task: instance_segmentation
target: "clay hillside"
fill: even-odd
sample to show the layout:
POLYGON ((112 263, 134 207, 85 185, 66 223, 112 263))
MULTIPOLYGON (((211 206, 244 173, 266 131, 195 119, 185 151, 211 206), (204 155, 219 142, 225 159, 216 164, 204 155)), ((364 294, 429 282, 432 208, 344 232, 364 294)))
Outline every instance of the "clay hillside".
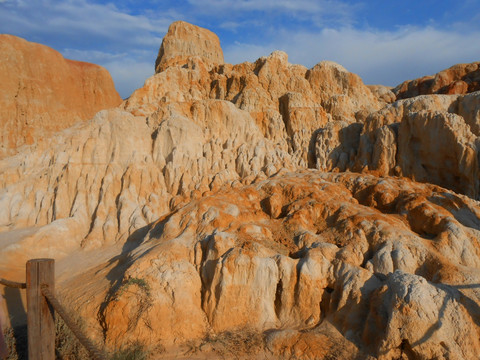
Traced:
MULTIPOLYGON (((480 63, 457 65, 438 74, 406 82, 394 88, 365 85, 359 77, 334 62, 322 61, 310 69, 289 63, 287 53, 276 51, 251 63, 225 64, 218 37, 208 30, 183 22, 172 23, 151 66, 157 72, 119 106, 109 75, 100 68, 64 60, 51 50, 10 37, 0 37, 1 68, 16 68, 0 86, 1 137, 4 154, 17 153, 0 161, 0 277, 23 282, 26 259, 45 257, 56 258, 56 292, 82 322, 90 337, 108 351, 139 347, 148 358, 331 359, 477 359, 480 352, 480 116, 480 63), (72 80, 79 85, 66 100, 51 93, 72 80), (15 58, 21 51, 43 53, 39 56, 15 58), (27 87, 12 98, 20 83, 27 87)), ((12 326, 21 321, 10 312, 12 326)))

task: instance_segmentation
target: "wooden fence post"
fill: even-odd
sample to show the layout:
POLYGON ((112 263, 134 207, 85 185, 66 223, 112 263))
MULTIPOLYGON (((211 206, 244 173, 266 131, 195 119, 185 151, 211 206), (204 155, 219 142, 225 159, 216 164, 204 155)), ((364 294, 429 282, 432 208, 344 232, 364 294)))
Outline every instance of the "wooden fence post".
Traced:
POLYGON ((54 310, 48 303, 46 298, 42 294, 41 287, 42 283, 48 285, 51 292, 54 293, 54 259, 34 259, 28 261, 26 265, 26 281, 27 303, 27 321, 28 343, 28 359, 33 360, 55 360, 55 331, 54 310))

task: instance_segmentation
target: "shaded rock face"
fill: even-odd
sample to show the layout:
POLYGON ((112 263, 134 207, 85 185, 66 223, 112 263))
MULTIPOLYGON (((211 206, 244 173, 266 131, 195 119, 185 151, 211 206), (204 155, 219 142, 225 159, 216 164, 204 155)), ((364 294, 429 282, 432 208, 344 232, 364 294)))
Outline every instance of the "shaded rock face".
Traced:
POLYGON ((348 170, 371 173, 382 176, 390 175, 405 176, 417 181, 434 183, 478 199, 480 194, 479 181, 479 153, 478 140, 480 91, 465 95, 425 95, 399 101, 387 105, 379 111, 370 113, 362 124, 350 124, 343 122, 331 122, 324 128, 318 131, 315 143, 316 168, 328 171, 343 171, 348 170))
MULTIPOLYGON (((418 98, 414 101, 408 102, 402 105, 419 107, 417 111, 410 111, 404 112, 404 116, 398 127, 397 143, 389 149, 397 148, 396 161, 390 163, 390 170, 396 164, 399 175, 408 176, 418 181, 431 182, 447 187, 475 198, 479 197, 478 176, 478 147, 477 134, 472 133, 473 128, 467 123, 468 116, 459 116, 460 112, 455 109, 455 104, 462 104, 465 98, 476 98, 475 103, 480 102, 480 93, 474 93, 465 97, 448 97, 438 100, 445 101, 444 105, 429 104, 430 100, 418 98)), ((381 159, 387 147, 379 146, 377 158, 381 159)), ((475 107, 470 109, 465 113, 474 113, 478 111, 475 107)), ((395 130, 395 123, 389 126, 395 130)), ((374 113, 372 120, 376 117, 374 113)), ((391 142, 395 144, 395 140, 391 142)))
POLYGON ((197 350, 209 356, 324 359, 404 359, 411 358, 476 359, 479 350, 480 216, 478 172, 478 137, 480 133, 480 92, 463 95, 424 95, 395 102, 390 88, 364 85, 360 78, 335 63, 323 61, 311 68, 290 64, 286 53, 277 51, 252 63, 224 64, 217 38, 206 30, 181 22, 172 24, 160 51, 158 72, 117 108, 100 111, 90 120, 56 133, 45 143, 37 142, 13 156, 0 160, 0 276, 22 281, 25 260, 35 257, 56 257, 58 265, 58 292, 86 321, 90 335, 110 349, 140 341, 156 353, 162 347, 194 357, 197 350), (249 351, 237 350, 238 343, 248 344, 249 351))
POLYGON ((108 71, 97 65, 64 59, 57 51, 43 45, 32 43, 17 37, 9 35, 0 35, 0 72, 2 77, 0 91, 0 159, 6 156, 14 154, 21 145, 30 145, 47 138, 57 131, 67 128, 79 121, 89 120, 97 112, 102 109, 118 106, 121 101, 108 71))
POLYGON ((155 73, 163 71, 170 66, 177 65, 185 65, 190 57, 199 56, 205 61, 215 64, 224 64, 223 52, 220 46, 220 42, 216 34, 206 29, 182 21, 178 21, 171 24, 162 42, 155 64, 155 73))
POLYGON ((457 64, 432 76, 427 76, 417 79, 405 82, 397 86, 393 91, 398 99, 403 99, 413 97, 420 95, 435 94, 466 94, 480 90, 480 61, 468 64, 457 64))

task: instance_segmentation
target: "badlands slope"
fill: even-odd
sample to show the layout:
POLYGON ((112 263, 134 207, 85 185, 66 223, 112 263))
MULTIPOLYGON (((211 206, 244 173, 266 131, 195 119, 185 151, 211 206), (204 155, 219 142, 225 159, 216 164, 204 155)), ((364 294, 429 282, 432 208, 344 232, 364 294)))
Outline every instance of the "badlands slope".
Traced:
POLYGON ((37 142, 0 161, 0 276, 21 281, 27 258, 52 257, 57 259, 57 290, 69 307, 84 318, 91 337, 111 349, 139 342, 152 352, 152 358, 186 357, 348 359, 475 359, 480 351, 480 198, 479 167, 480 102, 478 64, 459 65, 432 77, 407 82, 394 89, 364 85, 361 79, 336 63, 323 61, 310 69, 289 63, 287 54, 277 51, 252 63, 225 64, 218 37, 209 31, 183 22, 172 23, 162 43, 155 65, 156 73, 117 108, 99 111, 92 119, 48 135, 48 144, 37 142))

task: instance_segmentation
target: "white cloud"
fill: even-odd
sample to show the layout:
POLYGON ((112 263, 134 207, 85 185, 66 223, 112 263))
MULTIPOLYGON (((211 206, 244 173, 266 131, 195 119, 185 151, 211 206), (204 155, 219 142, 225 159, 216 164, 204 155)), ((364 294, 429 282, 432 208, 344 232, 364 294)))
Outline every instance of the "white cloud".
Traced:
POLYGON ((195 13, 214 18, 221 19, 226 17, 230 20, 227 23, 233 24, 232 19, 241 19, 242 23, 247 18, 255 18, 265 28, 272 25, 276 17, 283 17, 293 20, 310 23, 310 25, 321 26, 326 23, 331 24, 350 24, 353 20, 353 12, 361 5, 348 3, 338 0, 188 0, 188 2, 193 8, 195 13), (259 12, 267 13, 259 16, 259 12))
POLYGON ((30 2, 26 4, 19 1, 6 3, 5 7, 7 11, 0 11, 0 31, 31 38, 49 38, 51 42, 60 44, 70 41, 70 47, 76 47, 80 48, 87 47, 104 46, 111 49, 121 49, 121 47, 134 47, 151 46, 155 43, 159 48, 161 39, 172 19, 167 16, 148 17, 141 14, 133 15, 120 11, 113 3, 103 4, 98 4, 84 0, 69 0, 63 1, 42 0, 30 2))
POLYGON ((358 30, 350 28, 336 29, 324 29, 318 32, 304 32, 290 33, 286 30, 280 31, 276 37, 270 43, 263 45, 242 44, 238 43, 226 47, 225 52, 226 61, 235 63, 245 61, 254 61, 260 54, 267 55, 274 50, 283 50, 287 52, 291 63, 298 63, 310 67, 322 60, 330 60, 338 62, 349 70, 360 75, 366 83, 381 83, 387 85, 395 85, 405 80, 418 77, 436 72, 457 63, 478 61, 480 57, 480 46, 476 45, 480 36, 480 32, 462 33, 448 32, 432 28, 423 28, 405 27, 393 32, 385 32, 369 30, 358 30))
POLYGON ((82 50, 66 48, 62 51, 62 55, 66 58, 74 60, 85 61, 99 64, 100 63, 104 63, 108 62, 117 61, 127 56, 127 53, 110 53, 101 51, 93 50, 82 50))
POLYGON ((122 98, 127 98, 136 89, 142 87, 146 79, 154 74, 154 62, 140 62, 128 59, 127 60, 119 59, 119 60, 106 63, 104 65, 111 74, 113 79, 115 80, 115 86, 122 98))
POLYGON ((260 45, 237 42, 224 48, 224 58, 227 63, 237 64, 245 61, 254 62, 260 57, 268 55, 274 51, 279 49, 274 44, 260 45))
POLYGON ((251 11, 270 11, 275 10, 300 12, 321 13, 343 12, 350 8, 350 6, 338 0, 188 0, 190 5, 211 11, 213 9, 220 10, 251 11))

